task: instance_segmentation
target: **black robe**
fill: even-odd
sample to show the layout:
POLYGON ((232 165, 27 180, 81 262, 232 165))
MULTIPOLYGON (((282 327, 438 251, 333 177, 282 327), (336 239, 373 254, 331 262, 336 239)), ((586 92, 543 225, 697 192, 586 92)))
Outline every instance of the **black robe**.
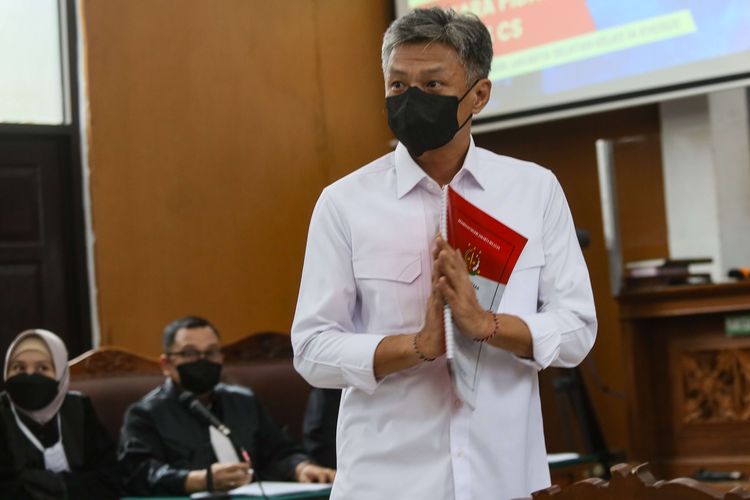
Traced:
MULTIPOLYGON (((208 425, 189 411, 179 400, 180 389, 168 379, 164 385, 156 389, 128 409, 121 434, 119 456, 126 494, 138 496, 159 495, 186 495, 185 482, 189 471, 205 469, 217 461, 210 441, 208 425)), ((231 431, 236 445, 248 450, 257 480, 294 480, 294 472, 297 465, 308 458, 271 419, 250 390, 239 386, 220 384, 214 388, 211 410, 231 431)))
MULTIPOLYGON (((67 393, 59 412, 63 445, 71 472, 54 473, 46 470, 43 453, 36 448, 17 425, 10 406, 10 401, 6 392, 0 393, 0 500, 62 500, 66 499, 75 500, 87 498, 105 500, 119 498, 120 481, 114 443, 99 421, 88 397, 72 391, 67 393)), ((57 418, 41 426, 19 412, 19 417, 44 446, 49 447, 58 441, 57 418)))

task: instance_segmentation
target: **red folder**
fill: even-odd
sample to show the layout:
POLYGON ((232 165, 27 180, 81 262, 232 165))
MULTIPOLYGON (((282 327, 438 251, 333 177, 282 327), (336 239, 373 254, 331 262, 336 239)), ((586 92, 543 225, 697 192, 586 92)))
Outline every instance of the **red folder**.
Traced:
MULTIPOLYGON (((488 311, 497 311, 507 283, 515 265, 527 241, 525 237, 489 215, 469 202, 449 186, 444 190, 441 224, 441 232, 448 243, 454 248, 459 249, 464 258, 479 304, 488 311)), ((453 322, 450 306, 446 305, 444 313, 446 356, 455 393, 471 408, 475 408, 476 402, 481 354, 484 344, 464 336, 453 322)))
POLYGON ((447 241, 452 247, 460 250, 466 262, 470 275, 478 275, 502 284, 507 284, 513 269, 527 241, 523 236, 470 203, 448 185, 446 224, 447 228, 447 241))

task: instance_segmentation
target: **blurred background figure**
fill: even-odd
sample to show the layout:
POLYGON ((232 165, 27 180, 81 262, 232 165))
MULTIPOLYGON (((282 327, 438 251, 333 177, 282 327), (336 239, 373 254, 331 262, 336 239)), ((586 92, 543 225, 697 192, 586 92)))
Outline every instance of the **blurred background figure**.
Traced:
POLYGON ((306 452, 318 463, 326 467, 336 468, 336 429, 341 396, 341 389, 332 389, 312 388, 309 396, 304 418, 303 427, 304 438, 303 443, 306 452))

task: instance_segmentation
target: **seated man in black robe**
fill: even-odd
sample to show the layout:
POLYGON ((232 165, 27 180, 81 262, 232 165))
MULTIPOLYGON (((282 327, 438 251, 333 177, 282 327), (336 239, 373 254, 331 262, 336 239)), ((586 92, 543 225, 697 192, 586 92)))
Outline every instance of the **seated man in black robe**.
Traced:
POLYGON ((202 490, 226 491, 255 480, 283 480, 305 482, 332 482, 335 471, 314 464, 298 445, 294 444, 271 419, 252 392, 244 387, 219 383, 223 358, 219 343, 218 331, 207 320, 196 317, 184 317, 166 326, 164 333, 164 352, 159 360, 167 379, 164 384, 130 407, 126 414, 120 442, 119 459, 122 468, 125 492, 131 495, 182 495, 202 490), (228 438, 209 425, 209 420, 195 411, 196 400, 232 432, 228 438))

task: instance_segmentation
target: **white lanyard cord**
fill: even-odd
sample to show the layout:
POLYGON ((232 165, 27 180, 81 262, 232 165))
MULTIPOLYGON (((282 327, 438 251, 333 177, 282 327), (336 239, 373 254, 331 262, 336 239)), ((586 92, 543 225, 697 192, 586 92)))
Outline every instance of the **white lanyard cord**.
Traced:
MULTIPOLYGON (((13 403, 10 406, 15 418, 17 424, 21 430, 24 434, 29 440, 40 452, 44 453, 45 449, 37 438, 27 427, 19 417, 15 409, 13 403)), ((62 435, 60 419, 59 412, 56 416, 56 420, 58 429, 58 442, 54 446, 62 441, 62 435)))

